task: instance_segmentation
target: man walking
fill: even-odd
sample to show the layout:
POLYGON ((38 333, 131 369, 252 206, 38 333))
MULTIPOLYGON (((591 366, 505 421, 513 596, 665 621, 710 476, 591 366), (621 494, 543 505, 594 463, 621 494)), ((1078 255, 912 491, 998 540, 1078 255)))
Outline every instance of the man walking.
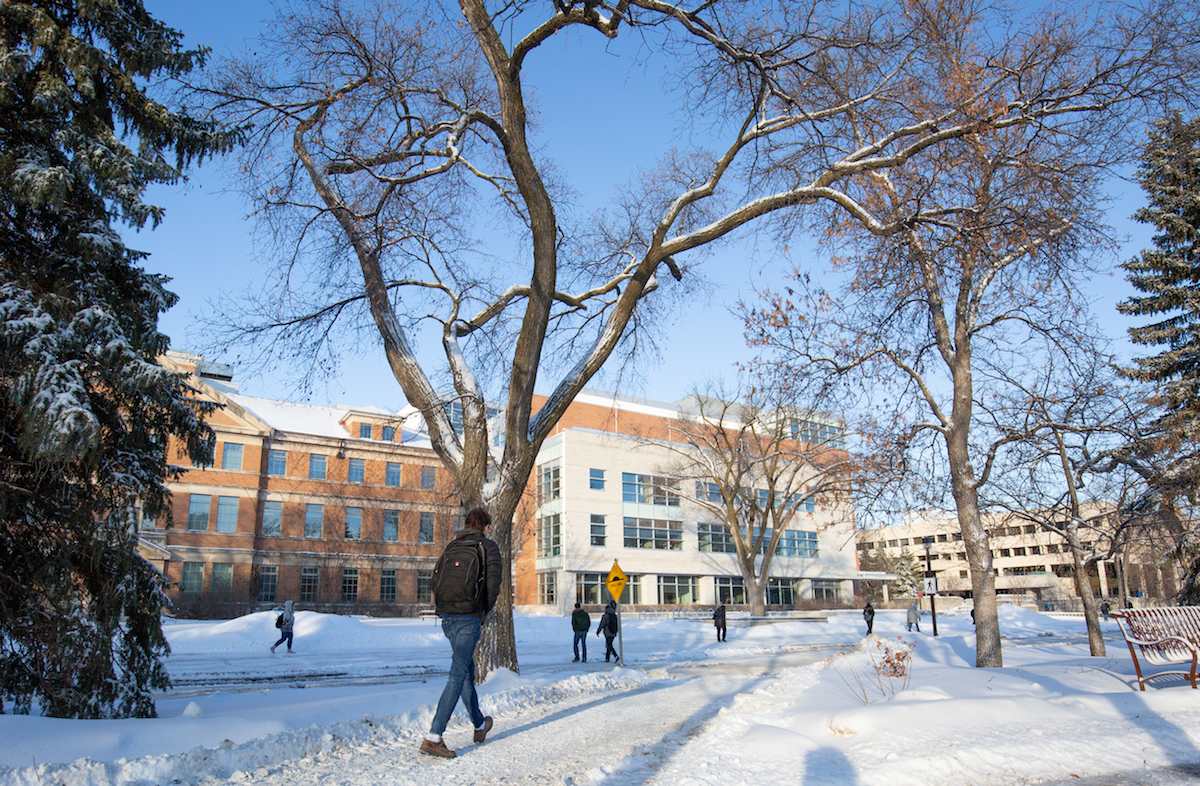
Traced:
POLYGON ((587 662, 586 637, 590 627, 590 617, 586 611, 582 609, 580 604, 576 603, 571 619, 574 636, 573 646, 574 652, 573 662, 580 662, 580 649, 582 645, 582 662, 587 662))
POLYGON ((433 585, 435 606, 442 622, 442 629, 452 647, 452 660, 447 682, 440 699, 428 734, 420 747, 421 754, 453 759, 457 754, 446 746, 442 736, 460 697, 474 726, 474 743, 482 743, 493 726, 493 718, 481 713, 475 688, 474 652, 480 637, 483 619, 494 606, 500 590, 502 565, 499 546, 484 535, 491 522, 490 514, 478 507, 466 515, 464 533, 447 545, 434 570, 433 585))
POLYGON ((617 634, 619 628, 615 601, 610 600, 607 605, 599 622, 596 631, 597 636, 604 635, 606 645, 605 659, 608 663, 611 657, 620 659, 616 649, 613 645, 613 641, 617 634))
POLYGON ((727 631, 726 620, 726 609, 724 605, 720 605, 713 611, 713 619, 716 630, 717 640, 719 642, 725 641, 727 631))
POLYGON ((873 626, 873 620, 875 615, 875 611, 869 599, 863 609, 863 616, 867 629, 866 633, 868 636, 872 634, 873 626))
POLYGON ((906 629, 911 632, 911 631, 915 625, 917 632, 920 632, 920 628, 919 624, 920 614, 916 601, 913 601, 908 608, 906 615, 906 629))

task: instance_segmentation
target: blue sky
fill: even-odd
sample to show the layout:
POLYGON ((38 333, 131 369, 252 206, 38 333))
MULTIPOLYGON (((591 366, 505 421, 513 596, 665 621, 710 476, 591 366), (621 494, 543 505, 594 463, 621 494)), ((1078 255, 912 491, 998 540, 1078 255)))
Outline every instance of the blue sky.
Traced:
MULTIPOLYGON (((653 62, 638 66, 608 50, 600 36, 572 33, 555 42, 555 51, 537 52, 526 80, 542 112, 538 134, 545 152, 567 174, 589 208, 602 205, 615 186, 614 176, 624 178, 637 166, 649 166, 666 148, 686 144, 669 102, 657 91, 653 62), (572 133, 556 133, 555 117, 570 117, 572 133)), ((213 162, 191 172, 187 184, 152 189, 150 200, 168 209, 161 227, 130 239, 134 247, 151 253, 146 268, 169 276, 180 301, 161 321, 175 349, 195 350, 207 340, 196 320, 263 278, 267 265, 255 256, 248 205, 230 186, 228 168, 213 162)), ((783 270, 809 254, 793 243, 791 264, 776 259, 770 242, 755 248, 743 243, 720 252, 703 267, 712 291, 692 300, 659 330, 664 356, 639 366, 637 378, 625 382, 619 392, 668 401, 678 399, 712 376, 731 376, 736 363, 752 357, 743 340, 741 323, 729 311, 739 298, 751 299, 755 288, 777 282, 783 270)), ((146 0, 146 6, 156 17, 184 33, 186 45, 212 47, 214 60, 240 52, 274 14, 267 0, 146 0)), ((314 385, 310 401, 321 404, 341 402, 399 408, 405 401, 378 349, 369 348, 341 367, 336 378, 314 385)), ((1125 219, 1141 204, 1141 191, 1134 185, 1114 184, 1117 200, 1111 213, 1114 226, 1131 237, 1120 258, 1129 258, 1149 242, 1150 231, 1125 219)), ((1097 312, 1113 337, 1121 339, 1128 324, 1112 307, 1132 292, 1119 272, 1090 284, 1097 312)), ((251 376, 234 371, 246 394, 295 400, 301 397, 279 368, 277 372, 251 376)), ((612 388, 612 378, 594 380, 592 385, 612 388)), ((236 364, 236 357, 217 358, 236 364)))

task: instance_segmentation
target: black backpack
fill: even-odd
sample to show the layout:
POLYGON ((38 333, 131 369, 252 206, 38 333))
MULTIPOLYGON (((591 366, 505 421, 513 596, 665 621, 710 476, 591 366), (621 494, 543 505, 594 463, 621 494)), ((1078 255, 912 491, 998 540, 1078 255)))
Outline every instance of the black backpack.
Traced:
POLYGON ((486 570, 484 549, 482 542, 472 539, 465 539, 460 537, 447 545, 434 570, 432 586, 435 605, 439 613, 454 615, 474 614, 484 610, 480 599, 483 595, 486 570))
POLYGON ((275 623, 275 628, 282 628, 283 614, 279 614, 276 618, 275 623))

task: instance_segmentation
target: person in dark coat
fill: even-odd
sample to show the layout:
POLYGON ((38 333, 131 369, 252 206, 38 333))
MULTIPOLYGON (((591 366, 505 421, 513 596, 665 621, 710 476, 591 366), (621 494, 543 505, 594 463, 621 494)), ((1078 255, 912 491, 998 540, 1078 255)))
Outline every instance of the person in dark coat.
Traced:
POLYGON ((590 628, 590 617, 586 611, 581 608, 581 604, 576 603, 571 619, 574 636, 573 644, 574 656, 573 662, 580 662, 580 649, 582 645, 582 661, 587 662, 586 636, 590 628))
POLYGON ((866 624, 866 631, 867 635, 871 635, 873 630, 873 622, 875 614, 875 610, 869 600, 864 607, 862 612, 864 620, 866 624))
POLYGON ((716 628, 717 640, 719 642, 725 641, 727 629, 726 622, 726 609, 724 605, 720 605, 713 611, 713 620, 716 628))
POLYGON ((278 641, 270 647, 271 653, 274 653, 277 647, 287 641, 287 654, 293 654, 294 650, 292 649, 294 632, 295 615, 293 609, 293 601, 289 600, 285 602, 285 609, 281 615, 281 623, 279 627, 281 635, 278 641))
POLYGON ((474 743, 483 743, 493 724, 493 717, 481 714, 475 689, 475 649, 480 637, 483 619, 493 609, 500 592, 502 573, 502 559, 498 545, 484 535, 491 522, 491 516, 481 508, 475 508, 466 514, 464 531, 454 542, 462 540, 477 544, 482 548, 483 590, 474 603, 474 608, 444 607, 441 599, 435 596, 435 604, 441 620, 443 632, 451 644, 452 659, 447 682, 439 701, 429 733, 421 743, 421 754, 453 759, 457 755, 447 747, 442 737, 460 697, 474 727, 474 743))
POLYGON ((596 636, 604 635, 606 642, 605 662, 609 662, 611 657, 620 658, 613 644, 614 639, 618 632, 618 621, 615 601, 610 600, 605 609, 597 627, 596 636))
POLYGON ((1100 604, 1100 610, 1102 614, 1104 619, 1107 620, 1110 618, 1111 605, 1106 601, 1100 604))

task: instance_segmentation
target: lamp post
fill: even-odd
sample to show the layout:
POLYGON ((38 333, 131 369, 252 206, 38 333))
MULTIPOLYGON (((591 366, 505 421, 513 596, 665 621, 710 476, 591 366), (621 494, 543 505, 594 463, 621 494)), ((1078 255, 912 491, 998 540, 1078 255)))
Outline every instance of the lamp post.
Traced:
POLYGON ((925 577, 935 580, 933 586, 927 590, 930 600, 933 635, 938 636, 935 601, 936 589, 936 577, 931 567, 931 545, 934 541, 933 537, 925 537, 923 539, 926 561, 926 568, 925 577))

